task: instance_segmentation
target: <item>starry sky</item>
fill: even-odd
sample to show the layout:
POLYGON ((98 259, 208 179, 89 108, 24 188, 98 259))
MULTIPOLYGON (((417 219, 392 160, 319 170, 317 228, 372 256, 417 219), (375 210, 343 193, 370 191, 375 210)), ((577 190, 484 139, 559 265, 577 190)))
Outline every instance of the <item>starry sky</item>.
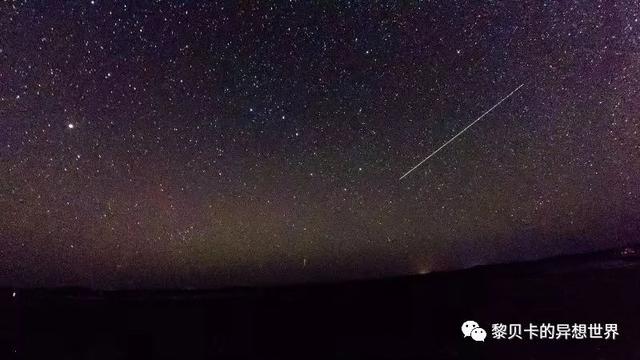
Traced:
POLYGON ((96 288, 207 287, 379 277, 421 273, 594 250, 636 241, 640 229, 640 5, 635 1, 537 1, 327 2, 323 1, 114 3, 99 0, 79 2, 19 1, 0 4, 0 286, 87 286, 96 288), (404 180, 398 178, 522 83, 522 88, 404 180))

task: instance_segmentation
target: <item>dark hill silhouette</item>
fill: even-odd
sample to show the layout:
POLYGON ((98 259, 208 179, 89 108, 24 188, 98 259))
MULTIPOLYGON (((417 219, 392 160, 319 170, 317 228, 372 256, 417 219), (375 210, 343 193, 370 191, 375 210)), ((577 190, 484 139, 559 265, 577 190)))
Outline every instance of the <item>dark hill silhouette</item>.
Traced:
POLYGON ((99 291, 77 288, 19 290, 5 289, 0 296, 0 359, 177 359, 356 359, 360 358, 415 359, 632 359, 640 357, 640 324, 640 246, 632 246, 580 255, 563 256, 525 263, 483 266, 465 270, 369 281, 213 290, 99 291), (490 327, 491 323, 604 323, 618 323, 620 335, 616 340, 496 340, 491 338, 490 327), (490 333, 484 344, 463 338, 459 327, 464 320, 475 320, 490 333))

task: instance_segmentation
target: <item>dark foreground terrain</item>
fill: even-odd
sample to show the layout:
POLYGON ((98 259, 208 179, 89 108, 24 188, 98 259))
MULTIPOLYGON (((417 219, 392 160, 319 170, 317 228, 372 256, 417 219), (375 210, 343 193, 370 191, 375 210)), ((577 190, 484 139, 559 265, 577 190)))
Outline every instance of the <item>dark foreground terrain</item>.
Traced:
POLYGON ((556 258, 530 263, 481 267, 468 270, 394 279, 333 284, 211 291, 102 292, 74 289, 44 290, 19 290, 13 297, 13 289, 4 289, 0 295, 0 359, 357 359, 361 358, 420 359, 640 359, 640 247, 629 247, 599 253, 556 258), (547 340, 496 340, 491 338, 491 323, 553 323, 618 323, 618 339, 547 340), (475 320, 490 333, 484 343, 462 338, 460 327, 464 320, 475 320))

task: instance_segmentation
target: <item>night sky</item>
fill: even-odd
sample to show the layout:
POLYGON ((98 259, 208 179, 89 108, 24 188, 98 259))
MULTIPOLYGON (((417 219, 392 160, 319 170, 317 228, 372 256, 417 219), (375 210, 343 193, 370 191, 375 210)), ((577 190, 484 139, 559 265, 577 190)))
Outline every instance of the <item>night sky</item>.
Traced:
POLYGON ((638 2, 498 1, 378 3, 358 2, 199 3, 117 4, 97 0, 80 3, 40 1, 2 3, 0 14, 0 286, 179 287, 186 288, 377 277, 421 273, 594 250, 636 241, 640 230, 640 8, 638 2), (442 151, 402 180, 402 175, 522 83, 523 87, 442 151))

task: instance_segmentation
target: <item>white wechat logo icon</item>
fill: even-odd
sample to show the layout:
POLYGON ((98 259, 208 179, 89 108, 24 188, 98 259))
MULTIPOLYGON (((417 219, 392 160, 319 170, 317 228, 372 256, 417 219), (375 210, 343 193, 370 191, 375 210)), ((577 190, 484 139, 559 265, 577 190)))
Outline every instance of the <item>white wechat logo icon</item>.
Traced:
POLYGON ((474 341, 479 341, 484 342, 487 335, 486 331, 480 327, 478 323, 472 320, 468 320, 463 323, 461 329, 463 333, 465 338, 470 336, 474 341))
POLYGON ((485 338, 486 338, 487 334, 485 330, 481 328, 477 328, 473 330, 472 329, 471 335, 472 339, 476 341, 479 341, 484 342, 485 338))

